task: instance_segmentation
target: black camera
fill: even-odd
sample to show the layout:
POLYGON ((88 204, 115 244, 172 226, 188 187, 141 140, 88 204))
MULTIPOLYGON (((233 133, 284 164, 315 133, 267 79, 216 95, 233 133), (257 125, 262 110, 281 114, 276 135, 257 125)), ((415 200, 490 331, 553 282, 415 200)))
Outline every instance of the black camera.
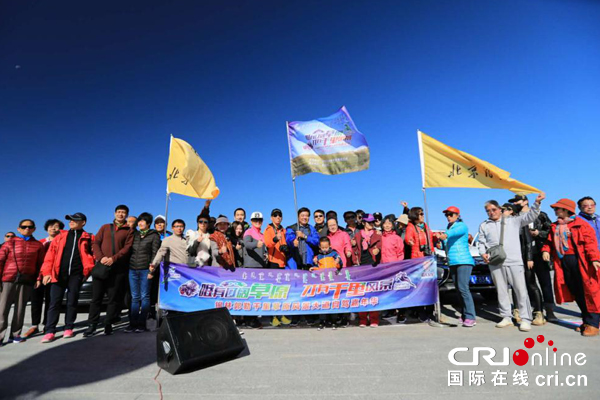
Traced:
POLYGON ((279 248, 281 252, 284 252, 282 253, 287 254, 289 251, 289 247, 286 245, 281 245, 279 248))
POLYGON ((420 251, 424 253, 425 256, 429 256, 433 254, 432 253, 430 246, 426 244, 427 245, 420 245, 420 251))

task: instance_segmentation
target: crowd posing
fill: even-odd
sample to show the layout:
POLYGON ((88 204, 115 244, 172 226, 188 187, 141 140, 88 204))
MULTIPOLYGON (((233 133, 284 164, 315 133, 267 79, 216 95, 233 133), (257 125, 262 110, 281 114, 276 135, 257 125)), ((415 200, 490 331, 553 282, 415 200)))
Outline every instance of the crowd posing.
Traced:
MULTIPOLYGON (((196 220, 197 228, 187 230, 184 220, 176 219, 171 222, 171 231, 167 231, 165 218, 145 212, 136 217, 130 216, 128 206, 116 206, 113 221, 102 226, 95 235, 85 232, 86 216, 80 212, 66 216, 68 230, 59 219, 50 219, 43 225, 48 237, 38 241, 33 235, 37 227, 32 219, 22 219, 16 233, 8 232, 0 249, 0 345, 9 331, 9 341, 20 343, 39 333, 43 333, 42 343, 55 341, 63 299, 66 292, 66 311, 63 338, 73 338, 81 285, 92 275, 92 298, 84 337, 95 336, 100 322, 101 307, 105 296, 109 299, 103 324, 104 335, 110 335, 130 294, 129 323, 124 332, 145 332, 147 318, 155 318, 160 263, 166 261, 195 267, 209 265, 232 270, 236 268, 281 268, 307 270, 340 269, 361 265, 379 266, 390 262, 433 255, 436 247, 444 250, 460 299, 460 323, 469 329, 476 325, 475 308, 469 285, 475 261, 470 252, 470 235, 457 207, 451 206, 442 211, 449 222, 445 230, 434 233, 425 222, 423 208, 404 206, 401 216, 360 211, 345 211, 340 219, 335 211, 315 210, 312 214, 314 223, 310 224, 311 210, 300 207, 292 225, 284 227, 282 210, 271 210, 269 224, 264 228, 262 212, 251 212, 248 224, 244 208, 235 209, 232 223, 225 215, 211 216, 208 200, 196 220), (31 303, 31 327, 22 335, 26 304, 31 303), (9 312, 14 309, 9 329, 9 312)), ((557 319, 553 310, 555 303, 576 301, 584 323, 575 330, 584 336, 598 336, 600 320, 600 286, 598 282, 600 227, 594 199, 586 196, 577 202, 564 198, 551 205, 556 217, 555 223, 540 208, 545 196, 540 193, 530 207, 528 197, 518 195, 502 205, 493 199, 484 204, 488 217, 479 227, 477 246, 483 261, 488 264, 497 292, 501 319, 496 328, 514 326, 513 318, 523 332, 557 319), (550 270, 555 270, 553 286, 550 270)), ((428 306, 389 311, 400 324, 412 317, 426 322, 433 309, 428 306)), ((322 328, 348 325, 349 315, 305 316, 306 322, 322 328)), ((379 326, 380 312, 358 313, 358 326, 379 326)), ((272 318, 272 325, 297 325, 301 318, 282 316, 272 318)), ((235 318, 238 325, 257 328, 262 326, 258 317, 235 318)))

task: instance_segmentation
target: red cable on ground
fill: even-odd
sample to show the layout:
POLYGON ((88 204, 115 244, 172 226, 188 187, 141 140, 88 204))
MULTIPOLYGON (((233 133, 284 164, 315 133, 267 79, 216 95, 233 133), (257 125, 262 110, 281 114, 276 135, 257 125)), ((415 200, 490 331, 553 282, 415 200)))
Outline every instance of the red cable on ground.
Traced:
POLYGON ((159 375, 162 370, 160 367, 157 373, 154 378, 154 381, 158 384, 158 388, 160 397, 160 400, 163 400, 162 386, 160 382, 157 379, 159 375))

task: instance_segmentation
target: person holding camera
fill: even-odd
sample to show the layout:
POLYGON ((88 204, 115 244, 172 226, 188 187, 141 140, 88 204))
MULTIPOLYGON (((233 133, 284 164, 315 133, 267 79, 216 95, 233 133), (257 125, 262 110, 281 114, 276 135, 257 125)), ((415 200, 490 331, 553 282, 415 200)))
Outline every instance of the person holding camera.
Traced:
POLYGON ((271 224, 268 225, 264 233, 264 240, 268 253, 268 257, 267 259, 269 268, 285 268, 288 250, 288 248, 285 236, 285 228, 281 225, 282 219, 282 211, 279 209, 274 209, 271 213, 271 224))
POLYGON ((539 193, 533 206, 527 213, 514 216, 503 216, 503 212, 497 201, 491 200, 485 203, 485 209, 489 219, 480 224, 478 245, 479 251, 485 263, 489 264, 490 272, 498 293, 499 310, 503 319, 496 325, 497 329, 514 325, 511 318, 511 302, 508 290, 509 283, 516 295, 517 305, 521 319, 520 330, 526 332, 531 331, 532 313, 526 284, 520 238, 520 229, 535 221, 539 217, 541 203, 545 197, 545 193, 539 193))

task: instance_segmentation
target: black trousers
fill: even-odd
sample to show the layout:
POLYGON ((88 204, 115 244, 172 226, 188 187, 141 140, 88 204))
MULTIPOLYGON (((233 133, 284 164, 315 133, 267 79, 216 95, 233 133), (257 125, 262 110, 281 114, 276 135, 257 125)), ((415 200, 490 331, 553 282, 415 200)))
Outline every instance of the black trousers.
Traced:
POLYGON ((149 317, 156 319, 156 305, 158 302, 160 275, 159 271, 156 271, 151 281, 150 285, 150 306, 149 317))
POLYGON ((533 270, 538 279, 541 290, 542 296, 542 300, 544 305, 554 305, 554 295, 552 282, 550 272, 550 267, 549 263, 543 260, 541 254, 534 254, 534 266, 533 270))
POLYGON ((111 272, 106 280, 93 279, 92 284, 92 299, 88 319, 88 324, 98 324, 100 316, 102 301, 106 293, 108 296, 108 302, 105 320, 105 325, 109 323, 115 319, 120 311, 123 300, 125 286, 125 282, 128 278, 127 269, 122 268, 111 272))
POLYGON ((66 290, 67 294, 67 306, 65 318, 65 329, 73 329, 77 314, 77 309, 81 285, 83 284, 83 279, 82 275, 70 275, 67 281, 54 283, 48 285, 50 289, 50 307, 48 311, 48 322, 45 328, 45 333, 55 333, 59 319, 62 300, 66 290))
POLYGON ((47 315, 49 310, 50 304, 50 285, 42 285, 33 291, 31 297, 31 314, 32 326, 38 326, 41 322, 45 326, 47 323, 47 315))
POLYGON ((588 311, 585 299, 585 295, 582 278, 577 256, 573 255, 565 255, 561 261, 565 282, 581 311, 582 319, 584 323, 598 328, 600 323, 600 313, 590 313, 588 311))

